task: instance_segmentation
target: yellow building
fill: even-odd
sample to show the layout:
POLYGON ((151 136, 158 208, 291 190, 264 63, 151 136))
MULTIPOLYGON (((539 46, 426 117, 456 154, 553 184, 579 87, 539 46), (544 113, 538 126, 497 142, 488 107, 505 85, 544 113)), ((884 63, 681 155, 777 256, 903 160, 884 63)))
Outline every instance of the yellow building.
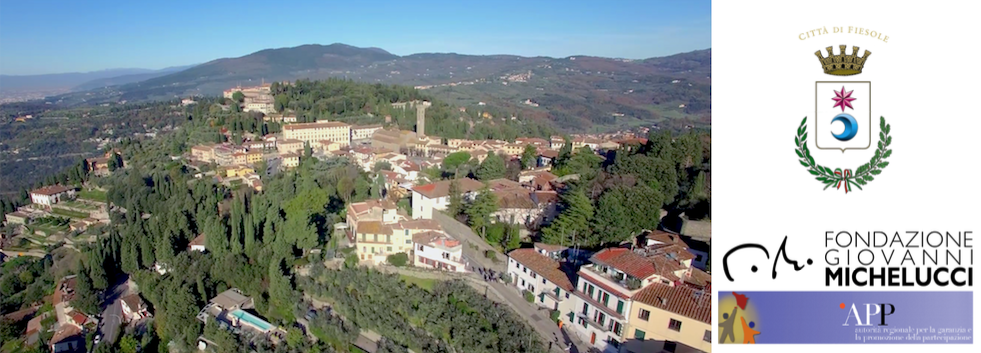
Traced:
POLYGON ((237 152, 232 155, 232 163, 239 165, 243 165, 248 163, 248 161, 246 153, 241 152, 237 152))
POLYGON ((634 295, 628 318, 628 327, 624 335, 625 341, 621 348, 620 352, 660 352, 664 351, 680 353, 711 352, 711 342, 713 333, 711 321, 712 311, 711 293, 699 291, 686 286, 674 286, 658 283, 653 283, 634 295))
POLYGON ((286 168, 293 168, 298 167, 299 163, 299 155, 295 153, 288 153, 283 155, 282 156, 282 166, 286 168))
POLYGON ((246 159, 248 164, 251 164, 258 163, 264 160, 262 151, 251 151, 246 154, 246 159))
POLYGON ((242 165, 238 165, 236 166, 231 166, 225 170, 226 177, 240 177, 255 173, 254 169, 250 167, 242 165))
POLYGON ((442 229, 435 220, 425 219, 407 220, 403 219, 396 223, 385 224, 381 221, 360 221, 355 236, 356 250, 360 260, 377 264, 385 262, 388 256, 402 252, 412 258, 412 243, 414 234, 430 231, 438 231, 442 229))
POLYGON ((350 145, 351 126, 341 122, 319 122, 315 123, 300 123, 287 125, 283 127, 283 134, 285 139, 294 139, 308 142, 312 144, 318 141, 325 140, 329 140, 337 143, 342 147, 346 147, 350 145))

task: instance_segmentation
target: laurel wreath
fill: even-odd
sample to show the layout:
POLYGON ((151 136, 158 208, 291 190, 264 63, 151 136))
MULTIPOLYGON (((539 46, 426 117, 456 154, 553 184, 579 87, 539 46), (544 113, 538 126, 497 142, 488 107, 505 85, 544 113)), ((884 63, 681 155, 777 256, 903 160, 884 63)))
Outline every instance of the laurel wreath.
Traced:
POLYGON ((853 186, 861 190, 863 186, 874 180, 874 176, 880 174, 889 163, 886 159, 891 155, 892 150, 888 148, 892 140, 890 134, 891 126, 885 122, 884 117, 880 117, 880 130, 878 146, 873 156, 869 162, 857 168, 852 176, 852 170, 837 168, 833 170, 828 167, 817 164, 811 155, 806 143, 807 134, 806 127, 807 118, 805 117, 798 128, 795 140, 797 147, 795 151, 799 158, 800 164, 807 168, 809 173, 815 176, 817 180, 825 184, 825 190, 834 185, 838 189, 844 188, 847 194, 853 186))

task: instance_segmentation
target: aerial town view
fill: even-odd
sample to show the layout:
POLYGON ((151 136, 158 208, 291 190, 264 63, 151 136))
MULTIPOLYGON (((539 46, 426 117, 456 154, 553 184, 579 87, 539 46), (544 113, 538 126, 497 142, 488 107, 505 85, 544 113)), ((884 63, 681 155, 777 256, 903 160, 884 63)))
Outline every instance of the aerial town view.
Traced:
POLYGON ((710 352, 713 331, 711 265, 711 14, 708 0, 679 3, 563 4, 460 5, 443 3, 426 15, 414 4, 387 3, 390 9, 360 8, 358 4, 283 3, 283 17, 263 24, 216 17, 269 17, 268 4, 75 4, 3 3, 0 7, 0 290, 0 352, 461 352, 710 352), (537 24, 498 25, 517 10, 546 13, 537 24), (27 24, 36 12, 60 23, 44 30, 27 24), (417 23, 415 16, 438 16, 449 22, 417 23), (637 18, 638 25, 623 24, 621 17, 637 18), (74 28, 98 22, 98 30, 74 28))

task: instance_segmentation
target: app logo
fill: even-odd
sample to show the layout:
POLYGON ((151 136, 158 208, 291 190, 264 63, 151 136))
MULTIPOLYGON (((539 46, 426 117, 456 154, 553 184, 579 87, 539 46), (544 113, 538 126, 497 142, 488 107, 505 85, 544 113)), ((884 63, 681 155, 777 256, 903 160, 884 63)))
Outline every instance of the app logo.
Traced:
POLYGON ((845 321, 841 326, 850 326, 850 321, 854 318, 854 322, 851 325, 860 326, 889 326, 886 322, 886 316, 891 315, 895 312, 895 306, 890 303, 868 303, 857 305, 853 302, 848 310, 845 303, 841 303, 839 307, 848 311, 845 321), (865 320, 863 324, 862 317, 859 311, 859 307, 863 307, 865 320), (879 321, 876 324, 873 320, 879 321))
POLYGON ((748 306, 749 302, 749 298, 745 295, 732 292, 731 295, 726 294, 721 298, 719 307, 722 318, 719 320, 720 334, 719 343, 723 344, 728 343, 732 343, 755 344, 755 337, 761 333, 758 329, 758 318, 757 314, 753 308, 748 306), (737 316, 739 325, 736 325, 737 316))
MULTIPOLYGON (((872 146, 873 130, 877 127, 872 123, 871 102, 871 81, 815 81, 815 91, 814 142, 817 149, 840 150, 843 154, 847 150, 867 150, 872 146)), ((815 179, 825 185, 825 190, 831 187, 844 190, 846 194, 856 188, 860 189, 876 178, 889 163, 886 159, 891 155, 891 127, 881 116, 878 126, 878 141, 873 155, 869 162, 855 168, 831 168, 816 162, 807 144, 807 116, 800 122, 795 140, 797 154, 799 161, 815 179)), ((851 54, 846 54, 846 45, 839 45, 839 54, 835 55, 831 46, 827 47, 827 56, 822 55, 820 50, 814 53, 819 59, 825 74, 836 76, 852 76, 861 74, 871 53, 867 49, 862 56, 858 56, 859 47, 853 46, 851 54)))

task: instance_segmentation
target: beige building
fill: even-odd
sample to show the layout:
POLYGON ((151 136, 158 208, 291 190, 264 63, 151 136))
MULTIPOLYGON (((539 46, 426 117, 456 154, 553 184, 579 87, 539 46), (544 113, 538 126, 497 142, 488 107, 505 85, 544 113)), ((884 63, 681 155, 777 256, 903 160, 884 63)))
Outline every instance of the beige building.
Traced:
POLYGON ((363 140, 372 138, 374 133, 382 128, 382 125, 378 124, 379 125, 374 125, 358 126, 356 125, 351 127, 351 135, 350 140, 363 140))
POLYGON ((293 168, 298 167, 299 163, 299 154, 293 153, 288 153, 283 155, 282 156, 282 166, 286 168, 293 168))
POLYGON ((277 145, 277 149, 280 154, 298 153, 302 153, 304 148, 304 142, 300 140, 292 139, 286 139, 278 141, 277 145))
POLYGON ((191 155, 192 159, 204 162, 210 163, 214 162, 214 145, 196 145, 191 148, 191 155))
POLYGON ((339 122, 319 122, 315 123, 300 123, 287 125, 283 127, 283 134, 285 139, 294 139, 312 143, 323 140, 330 140, 336 142, 342 147, 346 147, 350 145, 351 131, 351 126, 347 124, 339 122))
POLYGON ((359 260, 376 264, 385 262, 388 256, 402 252, 407 253, 411 262, 413 247, 413 238, 415 234, 431 231, 441 231, 439 224, 432 220, 408 220, 406 216, 399 213, 395 204, 388 200, 370 200, 365 202, 352 204, 347 207, 348 238, 355 246, 359 260))
POLYGON ((621 347, 620 352, 630 353, 651 352, 661 352, 665 351, 679 353, 711 352, 713 326, 711 321, 712 311, 711 292, 701 291, 685 286, 671 286, 655 282, 632 297, 634 301, 629 316, 629 326, 625 334, 625 342, 621 347))

